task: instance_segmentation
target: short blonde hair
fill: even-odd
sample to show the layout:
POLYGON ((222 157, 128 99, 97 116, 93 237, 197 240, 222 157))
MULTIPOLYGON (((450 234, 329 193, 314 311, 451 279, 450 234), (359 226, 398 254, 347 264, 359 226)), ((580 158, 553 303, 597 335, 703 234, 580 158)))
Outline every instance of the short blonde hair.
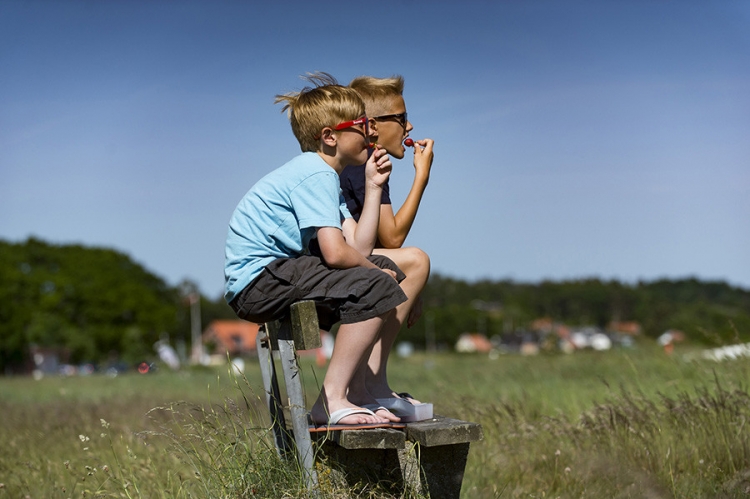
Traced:
POLYGON ((388 112, 384 109, 389 105, 392 98, 402 96, 404 88, 404 78, 398 74, 388 78, 378 78, 370 76, 361 76, 354 79, 350 82, 349 87, 357 91, 364 101, 368 112, 375 113, 388 112))
POLYGON ((281 112, 287 111, 293 132, 298 141, 303 152, 315 152, 320 150, 320 137, 322 129, 326 127, 332 127, 339 123, 356 119, 365 114, 365 105, 358 93, 353 89, 340 85, 332 75, 322 72, 309 73, 302 78, 313 85, 304 88, 298 92, 276 95, 275 103, 285 102, 281 112))

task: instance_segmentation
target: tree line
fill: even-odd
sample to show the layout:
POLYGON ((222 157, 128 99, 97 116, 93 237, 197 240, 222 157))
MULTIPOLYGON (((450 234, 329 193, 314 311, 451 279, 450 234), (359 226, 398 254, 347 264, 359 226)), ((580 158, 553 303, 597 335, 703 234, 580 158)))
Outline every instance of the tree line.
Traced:
POLYGON ((544 318, 572 327, 594 326, 606 330, 612 322, 636 321, 640 324, 644 335, 655 338, 668 330, 675 329, 683 331, 690 340, 706 344, 725 344, 750 338, 750 290, 735 287, 721 281, 701 281, 695 278, 673 280, 663 279, 626 284, 615 280, 586 279, 559 281, 545 281, 534 284, 503 280, 499 281, 483 280, 471 283, 461 280, 433 274, 423 294, 425 328, 420 331, 401 330, 401 338, 423 343, 425 334, 434 334, 436 342, 452 344, 461 332, 481 332, 489 337, 519 330, 528 330, 535 319, 544 318))
MULTIPOLYGON (((90 362, 99 364, 115 357, 132 364, 154 356, 153 344, 161 339, 190 342, 190 316, 187 296, 196 287, 187 281, 173 287, 121 252, 107 248, 51 244, 33 237, 23 242, 15 243, 0 240, 0 373, 18 372, 28 365, 30 345, 63 350, 71 363, 90 362)), ((489 336, 529 328, 533 320, 544 317, 572 326, 594 325, 604 328, 612 321, 639 321, 646 335, 655 337, 669 329, 681 329, 691 340, 706 343, 726 343, 746 340, 750 334, 750 291, 721 282, 706 282, 695 279, 661 280, 631 284, 593 279, 532 283, 484 280, 473 282, 433 274, 422 295, 423 318, 412 328, 403 328, 400 338, 422 346, 429 342, 451 346, 463 332, 481 332, 489 336)), ((222 297, 201 297, 202 329, 213 320, 235 318, 222 297)))

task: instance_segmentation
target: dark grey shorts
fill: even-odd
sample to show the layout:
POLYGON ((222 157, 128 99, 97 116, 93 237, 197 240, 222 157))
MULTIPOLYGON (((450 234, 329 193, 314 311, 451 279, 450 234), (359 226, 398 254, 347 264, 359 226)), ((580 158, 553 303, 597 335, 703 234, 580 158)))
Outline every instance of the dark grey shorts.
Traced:
POLYGON ((328 330, 339 321, 345 324, 359 322, 379 316, 396 307, 407 299, 398 283, 406 277, 403 273, 388 257, 374 255, 367 258, 379 267, 393 270, 397 273, 398 282, 381 270, 358 267, 347 269, 332 269, 324 265, 320 257, 307 255, 294 258, 277 259, 270 264, 229 304, 240 318, 257 323, 262 323, 283 318, 292 303, 302 300, 315 300, 321 329, 328 330))

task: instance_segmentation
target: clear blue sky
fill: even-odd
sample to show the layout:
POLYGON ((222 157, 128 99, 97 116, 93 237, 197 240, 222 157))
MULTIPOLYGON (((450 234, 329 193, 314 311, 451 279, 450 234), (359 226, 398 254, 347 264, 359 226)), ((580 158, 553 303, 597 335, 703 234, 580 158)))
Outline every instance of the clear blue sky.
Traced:
MULTIPOLYGON (((433 174, 408 242, 431 254, 434 272, 470 280, 510 278, 526 282, 591 277, 632 281, 692 276, 723 280, 750 289, 750 1, 496 1, 439 2, 412 0, 368 2, 136 1, 5 1, 0 3, 0 240, 21 241, 32 235, 57 244, 73 242, 119 249, 173 285, 185 277, 196 281, 205 294, 217 298, 223 290, 223 251, 228 219, 237 202, 256 180, 300 152, 286 118, 273 103, 274 94, 302 88, 301 73, 319 70, 330 72, 344 83, 361 74, 405 76, 405 98, 416 138, 436 139, 433 174)), ((410 160, 396 161, 390 184, 397 209, 414 177, 410 160)))

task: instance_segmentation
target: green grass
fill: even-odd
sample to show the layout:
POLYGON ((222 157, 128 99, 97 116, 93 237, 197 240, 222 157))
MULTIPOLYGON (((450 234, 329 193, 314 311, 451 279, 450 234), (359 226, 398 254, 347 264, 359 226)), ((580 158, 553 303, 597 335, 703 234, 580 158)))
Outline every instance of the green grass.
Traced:
MULTIPOLYGON (((485 439, 472 445, 461 495, 467 498, 559 497, 564 498, 686 498, 745 497, 750 490, 750 397, 747 390, 750 359, 719 363, 685 360, 679 349, 670 358, 653 345, 641 345, 638 349, 529 357, 436 354, 392 359, 388 373, 393 387, 434 403, 436 413, 483 424, 485 439)), ((75 497, 184 498, 306 497, 300 473, 294 465, 280 460, 271 446, 261 396, 258 363, 247 362, 246 379, 229 376, 226 369, 161 372, 152 375, 98 376, 75 378, 0 378, 0 498, 71 498, 75 497)), ((305 358, 301 360, 308 400, 313 401, 325 371, 305 358)), ((323 497, 349 497, 352 492, 329 484, 323 497)), ((386 497, 370 490, 364 497, 386 497)))

